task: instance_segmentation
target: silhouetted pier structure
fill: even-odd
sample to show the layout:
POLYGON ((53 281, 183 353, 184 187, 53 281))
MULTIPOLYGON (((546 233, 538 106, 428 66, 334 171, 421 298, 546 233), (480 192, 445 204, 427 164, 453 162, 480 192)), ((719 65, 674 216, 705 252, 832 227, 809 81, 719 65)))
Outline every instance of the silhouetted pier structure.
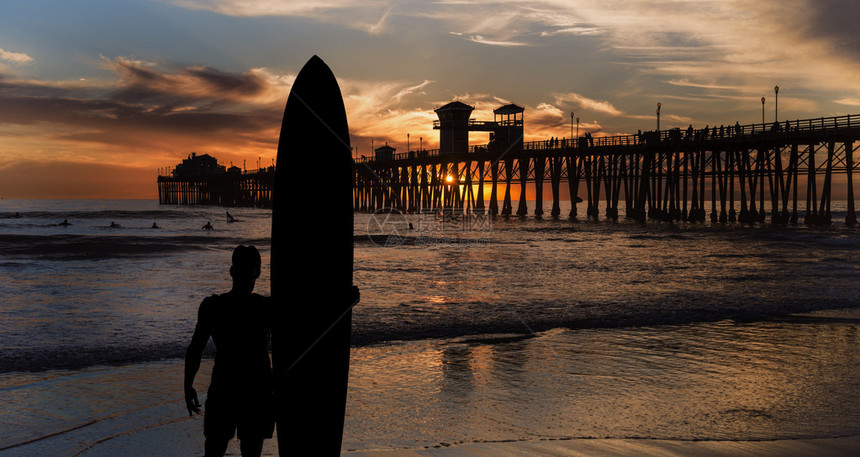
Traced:
POLYGON ((586 216, 597 219, 599 203, 604 202, 605 218, 618 219, 619 203, 624 202, 625 216, 637 220, 743 222, 797 223, 802 214, 804 224, 830 224, 832 200, 841 197, 833 194, 834 183, 844 184, 847 205, 846 224, 856 224, 853 182, 855 141, 860 137, 860 114, 769 123, 652 131, 639 134, 523 142, 522 108, 510 104, 495 111, 495 121, 480 122, 470 119, 472 107, 456 101, 438 109, 439 119, 433 127, 440 130, 440 149, 412 151, 396 154, 392 147, 378 148, 374 157, 357 159, 354 174, 354 208, 363 211, 394 209, 408 213, 451 210, 499 215, 529 215, 526 189, 532 185, 535 217, 544 216, 545 184, 549 184, 551 199, 550 215, 560 217, 563 183, 567 183, 566 196, 573 202, 569 217, 578 217, 577 199, 582 198, 586 216), (491 131, 489 144, 469 147, 468 131, 491 131), (514 210, 510 190, 519 186, 519 200, 514 210))
POLYGON ((217 164, 217 160, 210 156, 192 154, 167 175, 159 176, 157 180, 159 201, 162 204, 193 205, 242 206, 272 208, 272 191, 274 183, 274 166, 251 171, 246 171, 234 166, 228 169, 217 164))

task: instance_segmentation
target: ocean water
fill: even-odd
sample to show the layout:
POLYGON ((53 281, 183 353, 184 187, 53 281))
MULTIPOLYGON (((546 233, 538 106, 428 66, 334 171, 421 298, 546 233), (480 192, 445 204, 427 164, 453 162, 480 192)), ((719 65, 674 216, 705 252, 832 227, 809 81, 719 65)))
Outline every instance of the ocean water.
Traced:
MULTIPOLYGON (((860 434, 860 333, 860 229, 842 225, 845 210, 836 201, 833 227, 638 223, 446 215, 355 214, 355 280, 363 297, 352 318, 354 332, 344 449, 416 448, 482 441, 588 438, 745 439, 787 439, 860 434)), ((240 243, 260 247, 264 265, 257 291, 267 295, 271 213, 264 209, 162 206, 153 201, 48 201, 0 200, 0 441, 0 455, 89 455, 101 447, 177 421, 202 434, 200 419, 186 419, 181 389, 182 360, 202 297, 230 289, 228 272, 231 249, 240 243), (238 222, 226 222, 228 209, 238 222), (200 229, 210 220, 215 230, 200 229)), ((296 217, 297 230, 313 241, 317 236, 313 214, 296 217)), ((188 440, 201 447, 203 437, 189 432, 188 440)), ((197 384, 205 392, 206 368, 197 384)))

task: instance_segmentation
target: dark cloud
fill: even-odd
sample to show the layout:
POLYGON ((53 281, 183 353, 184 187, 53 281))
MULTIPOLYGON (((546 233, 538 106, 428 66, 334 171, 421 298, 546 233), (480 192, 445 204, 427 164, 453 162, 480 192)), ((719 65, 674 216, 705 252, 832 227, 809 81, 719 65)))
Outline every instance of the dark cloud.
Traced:
POLYGON ((211 88, 220 93, 224 93, 237 94, 243 96, 254 96, 262 93, 265 88, 265 82, 260 78, 255 75, 248 73, 240 75, 231 74, 214 69, 210 67, 205 67, 187 70, 187 74, 193 76, 203 82, 207 83, 211 88))
POLYGON ((168 103, 178 104, 235 102, 250 99, 265 92, 268 87, 265 81, 251 72, 239 74, 226 72, 210 67, 188 67, 173 69, 173 72, 159 71, 143 63, 122 58, 106 61, 106 67, 118 74, 120 89, 111 94, 113 98, 129 102, 168 103))
POLYGON ((158 136, 186 137, 190 142, 197 138, 203 143, 218 139, 228 142, 235 138, 245 141, 279 126, 282 107, 256 101, 254 97, 273 89, 261 78, 250 73, 234 74, 207 67, 183 68, 171 73, 158 71, 128 60, 115 59, 108 66, 117 73, 117 81, 105 89, 91 85, 20 80, 0 77, 0 122, 7 124, 32 125, 54 125, 63 136, 51 136, 51 128, 45 128, 46 138, 92 142, 117 145, 123 142, 157 142, 158 136))
POLYGON ((116 129, 145 131, 149 134, 161 131, 167 133, 195 135, 227 131, 243 132, 247 133, 272 128, 278 124, 280 114, 278 110, 259 109, 245 112, 229 112, 209 111, 202 109, 176 110, 178 103, 151 106, 130 104, 109 100, 90 100, 71 98, 49 97, 23 97, 0 94, 0 123, 31 125, 42 123, 55 123, 67 126, 108 130, 116 129))
POLYGON ((805 34, 813 38, 823 38, 831 43, 836 54, 846 54, 853 58, 860 58, 860 27, 858 27, 858 18, 860 18, 860 3, 855 0, 814 0, 809 2, 809 6, 804 14, 799 17, 805 34))

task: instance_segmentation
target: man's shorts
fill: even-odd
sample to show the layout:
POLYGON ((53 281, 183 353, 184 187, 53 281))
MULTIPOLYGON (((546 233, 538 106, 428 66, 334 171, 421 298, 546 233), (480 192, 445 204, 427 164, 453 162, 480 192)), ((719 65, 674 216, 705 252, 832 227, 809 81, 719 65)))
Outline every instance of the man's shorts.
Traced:
POLYGON ((230 440, 238 432, 238 439, 259 440, 272 438, 274 429, 274 413, 271 395, 260 395, 253 399, 241 399, 222 396, 209 395, 205 403, 204 426, 204 435, 208 438, 230 440))

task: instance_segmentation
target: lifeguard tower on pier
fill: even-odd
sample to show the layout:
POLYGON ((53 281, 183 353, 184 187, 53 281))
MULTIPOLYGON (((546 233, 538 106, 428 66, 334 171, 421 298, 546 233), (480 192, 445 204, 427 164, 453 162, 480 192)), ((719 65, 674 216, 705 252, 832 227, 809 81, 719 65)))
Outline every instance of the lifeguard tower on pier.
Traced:
POLYGON ((490 136, 490 146, 491 150, 502 148, 501 151, 509 149, 515 151, 523 151, 523 145, 524 130, 523 119, 524 108, 514 104, 508 104, 494 110, 494 129, 490 136))
POLYGON ((523 146, 523 116, 524 108, 514 104, 505 105, 494 110, 494 121, 477 121, 470 118, 474 107, 458 101, 453 101, 435 110, 440 120, 434 121, 434 129, 440 130, 440 154, 464 154, 470 152, 469 143, 469 132, 477 131, 490 132, 489 150, 510 151, 512 146, 514 150, 521 151, 523 146))
POLYGON ((467 153, 469 149, 468 135, 471 115, 474 107, 458 101, 453 101, 435 110, 440 120, 434 122, 434 129, 440 130, 440 154, 444 154, 467 153))

